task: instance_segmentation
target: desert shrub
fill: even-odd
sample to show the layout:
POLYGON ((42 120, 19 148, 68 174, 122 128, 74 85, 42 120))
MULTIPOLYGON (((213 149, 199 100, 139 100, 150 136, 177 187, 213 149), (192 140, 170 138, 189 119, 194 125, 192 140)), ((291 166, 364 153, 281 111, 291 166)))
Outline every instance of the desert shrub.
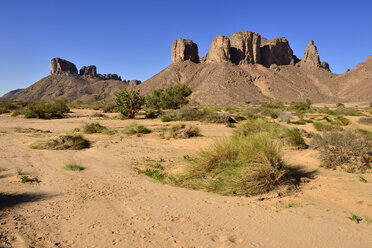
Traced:
POLYGON ((348 119, 342 116, 337 116, 334 121, 332 121, 330 122, 334 125, 341 126, 346 126, 351 124, 351 121, 348 119))
POLYGON ((324 132, 322 136, 318 134, 313 137, 311 144, 314 148, 319 149, 321 153, 322 165, 326 168, 336 169, 338 167, 342 168, 348 172, 359 172, 363 173, 371 169, 372 155, 372 140, 370 135, 353 130, 348 130, 340 132, 335 131, 329 132, 324 132))
POLYGON ((212 113, 207 115, 206 118, 208 122, 213 123, 227 124, 228 123, 236 123, 236 121, 232 118, 230 114, 225 112, 221 112, 223 113, 212 113))
POLYGON ((176 139, 180 138, 182 139, 200 136, 200 131, 198 127, 193 125, 177 124, 170 127, 165 130, 162 136, 162 138, 167 139, 167 140, 172 138, 176 139))
POLYGON ((363 113, 356 108, 338 108, 332 112, 334 113, 332 114, 336 115, 353 116, 361 116, 363 113))
POLYGON ((221 194, 248 195, 254 195, 267 192, 274 189, 280 185, 292 183, 282 161, 280 150, 280 142, 272 138, 268 133, 253 133, 248 136, 236 136, 218 140, 210 149, 202 151, 190 164, 188 170, 176 180, 175 184, 189 188, 216 192, 221 194))
POLYGON ((199 121, 204 120, 205 116, 206 118, 207 112, 203 109, 199 110, 199 109, 187 107, 183 107, 185 108, 182 108, 178 111, 181 116, 181 119, 184 121, 199 121))
POLYGON ((19 102, 1 101, 0 102, 0 114, 9 113, 16 110, 21 109, 27 105, 26 103, 19 102))
POLYGON ((116 109, 116 104, 105 104, 102 108, 103 113, 114 113, 116 109))
POLYGON ((358 120, 358 123, 366 125, 372 125, 372 117, 366 117, 364 118, 365 117, 361 118, 358 120))
POLYGON ((304 100, 306 101, 291 102, 290 106, 290 110, 291 109, 295 111, 308 111, 310 109, 311 105, 311 101, 308 99, 304 100))
POLYGON ((372 108, 372 102, 370 102, 369 107, 372 108))
POLYGON ((178 121, 182 119, 182 116, 180 114, 174 113, 170 113, 172 114, 165 114, 161 116, 161 121, 164 122, 178 121))
POLYGON ((89 124, 85 124, 83 128, 84 132, 84 133, 89 134, 97 133, 108 134, 113 134, 113 131, 104 126, 103 126, 98 123, 91 123, 89 124))
POLYGON ((260 104, 262 108, 271 108, 276 109, 285 107, 283 106, 285 105, 281 102, 263 102, 260 104))
POLYGON ((148 119, 154 119, 158 117, 161 113, 162 112, 158 109, 150 108, 147 107, 143 110, 145 110, 145 118, 148 119))
POLYGON ((346 106, 342 103, 336 103, 336 107, 338 108, 342 108, 346 106))
POLYGON ((301 120, 294 121, 290 121, 287 123, 299 125, 304 125, 308 123, 313 123, 313 121, 311 120, 299 119, 301 120))
POLYGON ((141 95, 140 94, 139 90, 133 89, 129 90, 125 89, 116 93, 114 100, 115 101, 116 109, 123 116, 130 119, 133 119, 138 111, 140 110, 142 106, 145 102, 145 97, 141 95))
POLYGON ((88 140, 84 139, 83 136, 79 135, 62 135, 58 137, 58 138, 50 140, 44 141, 40 141, 35 143, 30 146, 33 149, 40 149, 59 150, 79 150, 87 148, 89 148, 90 144, 88 140))
POLYGON ((151 133, 151 130, 142 125, 140 125, 135 122, 134 122, 125 127, 121 130, 122 133, 130 135, 139 134, 146 134, 151 133))
POLYGON ((225 126, 231 128, 236 128, 235 124, 233 123, 229 123, 225 126))
POLYGON ((329 123, 321 122, 314 122, 313 124, 314 128, 318 131, 340 131, 344 129, 342 127, 333 125, 329 123))
POLYGON ((47 102, 31 103, 26 106, 22 109, 13 112, 12 116, 16 116, 20 114, 23 114, 25 118, 51 119, 53 119, 64 118, 66 113, 67 113, 71 112, 67 104, 67 100, 65 99, 58 99, 51 102, 47 102))
POLYGON ((146 106, 150 108, 159 109, 176 109, 181 108, 179 107, 188 103, 187 97, 192 93, 191 89, 186 85, 180 84, 164 89, 159 89, 153 90, 151 94, 146 97, 146 106))

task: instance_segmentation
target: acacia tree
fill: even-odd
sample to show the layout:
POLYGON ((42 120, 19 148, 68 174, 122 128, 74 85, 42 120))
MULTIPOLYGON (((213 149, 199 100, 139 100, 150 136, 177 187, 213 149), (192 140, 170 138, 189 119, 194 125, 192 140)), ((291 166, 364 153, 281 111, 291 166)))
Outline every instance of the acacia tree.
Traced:
POLYGON ((133 89, 132 89, 128 91, 125 87, 125 89, 116 93, 114 101, 116 106, 116 110, 120 113, 125 117, 129 119, 133 119, 138 111, 140 110, 142 106, 145 102, 145 97, 141 95, 140 96, 139 90, 133 89))

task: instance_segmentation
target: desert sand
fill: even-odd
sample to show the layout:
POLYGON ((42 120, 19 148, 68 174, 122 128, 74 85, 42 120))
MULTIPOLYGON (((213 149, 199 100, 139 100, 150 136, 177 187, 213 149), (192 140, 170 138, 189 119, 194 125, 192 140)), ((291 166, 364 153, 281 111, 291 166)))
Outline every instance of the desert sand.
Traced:
MULTIPOLYGON (((108 135, 98 134, 83 134, 92 144, 88 150, 71 151, 32 150, 28 146, 38 140, 49 139, 81 127, 85 123, 96 121, 116 131, 133 121, 113 120, 101 120, 89 116, 96 112, 87 110, 75 110, 71 118, 56 120, 43 120, 16 118, 5 115, 0 116, 0 167, 5 169, 0 175, 0 247, 328 247, 350 247, 369 248, 372 243, 372 224, 367 221, 372 219, 372 174, 362 176, 369 182, 361 183, 357 174, 321 169, 318 151, 285 149, 284 156, 288 164, 300 170, 307 178, 297 191, 282 196, 275 192, 262 196, 248 197, 223 196, 213 193, 190 190, 157 183, 150 178, 136 172, 132 167, 137 163, 141 164, 148 158, 156 160, 162 158, 176 171, 185 164, 184 155, 194 156, 202 149, 208 147, 218 136, 230 136, 233 130, 222 125, 194 122, 201 130, 203 136, 191 139, 165 140, 156 132, 138 137, 121 134, 108 135), (51 131, 51 133, 25 134, 12 132, 15 127, 34 128, 51 131), (85 170, 78 172, 64 171, 61 166, 70 162, 79 163, 85 170), (21 168, 23 174, 40 181, 21 183, 16 168, 21 168), (364 220, 357 224, 348 219, 352 212, 364 220)), ((157 120, 136 120, 141 124, 151 128, 168 125, 157 120)))

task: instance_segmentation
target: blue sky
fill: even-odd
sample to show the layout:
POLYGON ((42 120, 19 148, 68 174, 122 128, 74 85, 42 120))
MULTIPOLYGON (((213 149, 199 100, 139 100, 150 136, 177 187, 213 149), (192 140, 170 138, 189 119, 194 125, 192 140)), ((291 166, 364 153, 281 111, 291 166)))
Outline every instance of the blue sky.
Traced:
POLYGON ((333 72, 342 73, 348 68, 352 68, 372 54, 372 1, 298 1, 235 1, 205 0, 193 1, 156 1, 150 0, 122 1, 106 0, 102 1, 72 0, 57 1, 51 0, 0 0, 0 95, 17 88, 25 88, 49 74, 51 57, 60 57, 75 63, 78 69, 85 65, 96 65, 99 73, 117 73, 124 79, 138 79, 144 81, 171 64, 171 46, 173 41, 179 37, 191 39, 198 44, 200 57, 204 56, 215 36, 219 34, 228 35, 240 30, 254 31, 269 39, 283 36, 288 39, 295 55, 302 58, 307 43, 313 38, 318 48, 321 60, 329 63, 333 72))

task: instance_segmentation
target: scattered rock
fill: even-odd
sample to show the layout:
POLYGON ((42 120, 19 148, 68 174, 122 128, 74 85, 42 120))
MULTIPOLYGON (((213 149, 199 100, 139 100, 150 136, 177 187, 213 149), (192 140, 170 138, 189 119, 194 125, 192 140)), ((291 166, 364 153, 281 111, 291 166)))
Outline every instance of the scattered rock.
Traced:
POLYGON ((198 48, 198 47, 192 40, 179 38, 173 42, 172 49, 172 59, 173 63, 182 62, 186 60, 189 60, 195 63, 199 63, 198 48))
POLYGON ((53 58, 51 61, 51 75, 73 75, 78 73, 75 64, 72 63, 66 60, 58 58, 53 58))

